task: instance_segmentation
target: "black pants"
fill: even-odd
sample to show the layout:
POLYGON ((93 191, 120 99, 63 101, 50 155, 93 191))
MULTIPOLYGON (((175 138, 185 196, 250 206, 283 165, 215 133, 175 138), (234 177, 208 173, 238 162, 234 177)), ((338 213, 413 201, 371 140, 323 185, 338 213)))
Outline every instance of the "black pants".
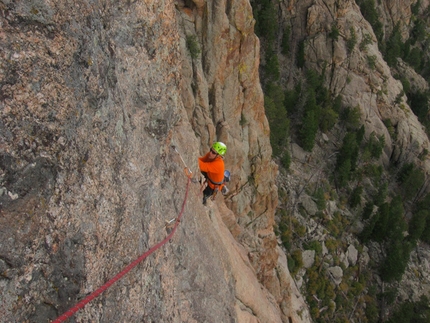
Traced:
MULTIPOLYGON (((214 193, 214 189, 213 189, 208 185, 207 185, 203 192, 203 204, 206 204, 207 199, 211 197, 214 193)), ((206 179, 206 181, 209 181, 208 177, 206 172, 201 172, 202 174, 206 179)))
POLYGON ((213 194, 214 193, 214 189, 213 189, 208 186, 204 189, 203 194, 203 204, 205 204, 207 199, 211 197, 213 194))

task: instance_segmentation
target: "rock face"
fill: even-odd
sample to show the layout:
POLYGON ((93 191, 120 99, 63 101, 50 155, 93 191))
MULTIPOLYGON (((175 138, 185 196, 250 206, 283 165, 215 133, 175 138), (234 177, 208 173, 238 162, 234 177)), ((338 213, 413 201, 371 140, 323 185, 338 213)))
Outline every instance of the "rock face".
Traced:
POLYGON ((418 243, 416 250, 412 252, 411 257, 412 261, 409 263, 408 267, 403 276, 399 288, 399 297, 403 300, 407 300, 411 299, 414 301, 418 301, 421 295, 429 295, 430 291, 430 265, 428 261, 430 254, 428 247, 418 243), (419 274, 419 279, 416 278, 418 272, 419 274))
MULTIPOLYGON (((306 63, 308 68, 321 72, 324 68, 327 88, 335 95, 341 95, 346 106, 360 108, 362 116, 362 122, 365 126, 367 137, 372 133, 385 138, 385 144, 383 160, 385 165, 391 163, 414 162, 421 165, 425 171, 430 170, 430 160, 419 161, 417 157, 430 147, 428 138, 422 126, 406 102, 406 98, 403 94, 401 82, 394 78, 390 69, 384 60, 378 48, 377 40, 371 26, 363 17, 358 6, 352 1, 321 1, 317 0, 310 4, 296 4, 297 8, 291 12, 306 12, 306 16, 297 15, 292 18, 304 21, 300 23, 295 23, 295 27, 304 26, 296 34, 306 38, 305 43, 306 63), (383 120, 390 120, 396 131, 396 139, 392 138, 384 124, 383 120), (339 30, 339 37, 333 40, 329 35, 333 25, 339 30), (348 49, 347 41, 355 37, 355 44, 352 49, 348 49), (366 37, 372 40, 365 46, 359 46, 366 37), (368 63, 368 57, 372 57, 375 62, 374 66, 368 63)), ((410 2, 385 1, 383 7, 384 19, 391 21, 390 25, 394 25, 398 22, 404 26, 409 20, 405 18, 410 12, 410 2)), ((400 71, 407 71, 405 75, 417 89, 425 88, 421 78, 408 69, 400 67, 400 71)), ((390 27, 385 31, 390 34, 390 27)))
POLYGON ((228 154, 225 160, 226 166, 233 174, 230 185, 230 193, 225 202, 235 215, 231 222, 236 222, 234 232, 240 242, 249 247, 249 256, 260 280, 268 287, 278 284, 275 269, 278 257, 276 239, 272 229, 274 222, 274 209, 277 203, 277 192, 275 184, 276 166, 271 160, 271 149, 268 135, 269 131, 268 123, 263 111, 263 97, 258 76, 259 52, 259 42, 253 31, 254 21, 252 15, 252 9, 248 1, 235 1, 230 4, 220 2, 215 5, 208 5, 203 13, 196 1, 195 6, 182 4, 179 8, 183 23, 183 38, 187 39, 191 37, 198 40, 202 54, 195 58, 190 58, 183 62, 183 74, 189 77, 184 77, 181 84, 183 100, 189 120, 197 137, 201 141, 200 154, 204 154, 213 141, 220 140, 228 144, 228 154))
MULTIPOLYGON (((303 44, 305 69, 313 69, 320 75, 324 75, 324 85, 332 95, 342 95, 344 107, 358 107, 361 113, 361 122, 364 126, 366 140, 372 133, 385 138, 385 147, 380 162, 384 165, 400 165, 409 162, 419 165, 426 177, 426 183, 423 188, 424 193, 429 192, 428 177, 430 170, 430 160, 427 153, 430 145, 428 136, 408 105, 402 84, 392 76, 397 73, 408 80, 413 90, 424 91, 428 89, 428 82, 400 60, 395 69, 388 66, 379 50, 376 36, 371 26, 364 18, 355 1, 301 1, 287 0, 281 2, 282 23, 290 27, 291 33, 290 55, 280 55, 281 66, 289 66, 281 71, 281 83, 291 89, 301 82, 302 73, 295 62, 299 45, 303 44), (390 131, 385 125, 388 119, 393 127, 390 131), (339 33, 335 38, 332 33, 334 29, 339 33), (373 63, 369 65, 369 57, 373 63)), ((346 280, 351 267, 365 267, 372 262, 381 262, 385 257, 379 244, 369 244, 369 248, 359 248, 360 241, 356 240, 356 234, 362 231, 364 224, 354 220, 361 218, 362 210, 340 207, 340 201, 329 201, 324 209, 317 214, 312 195, 335 171, 335 155, 341 144, 335 130, 326 134, 318 134, 313 152, 305 152, 295 143, 291 143, 290 151, 292 156, 290 170, 285 176, 279 176, 279 185, 287 197, 284 206, 307 231, 298 240, 324 242, 322 252, 324 265, 329 269, 330 278, 337 283, 346 280), (351 221, 348 233, 336 238, 342 245, 335 246, 324 226, 335 218, 336 214, 344 221, 351 221)), ((424 255, 428 246, 421 245, 412 253, 409 265, 399 285, 402 290, 398 292, 402 300, 410 299, 417 300, 422 295, 428 295, 428 267, 424 255)), ((385 36, 389 36, 398 23, 404 40, 411 28, 411 5, 417 1, 379 1, 376 6, 385 36)), ((303 253, 304 267, 312 265, 309 259, 310 249, 303 253)), ((307 282, 303 270, 296 275, 296 280, 307 282)), ((422 11, 428 7, 428 1, 420 2, 422 11)), ((329 186, 323 190, 330 196, 329 186)))
POLYGON ((167 237, 164 222, 177 216, 185 195, 187 181, 180 156, 171 148, 174 144, 187 165, 197 174, 197 157, 205 152, 213 141, 222 140, 229 146, 225 165, 233 173, 229 195, 203 207, 198 185, 191 184, 184 217, 174 238, 74 316, 76 321, 107 322, 307 322, 306 308, 279 253, 273 229, 277 192, 275 184, 276 166, 271 160, 268 123, 264 114, 263 97, 258 78, 259 43, 254 33, 251 7, 247 1, 187 1, 183 3, 170 1, 117 1, 108 3, 95 1, 4 1, 0 3, 1 42, 0 97, 1 235, 0 239, 1 297, 3 320, 39 322, 53 319, 100 286, 156 243, 167 237), (196 56, 189 49, 194 38, 201 52, 196 56))
POLYGON ((381 2, 380 10, 378 10, 378 14, 380 14, 380 19, 382 20, 385 27, 385 34, 389 35, 397 24, 399 24, 399 28, 402 36, 405 41, 409 36, 409 26, 411 19, 411 5, 417 2, 415 1, 409 1, 399 0, 393 1, 385 0, 381 2))

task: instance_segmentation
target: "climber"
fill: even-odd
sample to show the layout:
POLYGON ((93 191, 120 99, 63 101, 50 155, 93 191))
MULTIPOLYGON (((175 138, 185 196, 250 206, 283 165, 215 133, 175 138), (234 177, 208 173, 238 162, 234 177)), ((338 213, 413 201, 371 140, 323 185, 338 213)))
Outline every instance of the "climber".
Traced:
POLYGON ((211 196, 215 196, 219 189, 224 195, 228 193, 228 190, 226 186, 224 186, 225 178, 225 168, 223 159, 227 150, 227 148, 225 144, 221 142, 215 142, 212 146, 210 150, 207 154, 203 156, 198 158, 199 166, 201 172, 203 176, 201 183, 207 185, 203 192, 203 204, 206 204, 206 200, 211 196))

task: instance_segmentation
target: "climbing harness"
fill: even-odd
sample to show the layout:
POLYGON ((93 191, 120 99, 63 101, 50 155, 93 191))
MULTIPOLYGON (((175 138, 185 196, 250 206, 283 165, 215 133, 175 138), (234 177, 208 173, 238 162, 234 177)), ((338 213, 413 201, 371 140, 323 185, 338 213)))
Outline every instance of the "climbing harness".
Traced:
POLYGON ((69 318, 91 301, 97 297, 106 290, 112 285, 119 280, 150 255, 165 244, 171 239, 175 232, 180 222, 180 220, 184 212, 185 206, 188 196, 189 188, 191 181, 191 176, 187 175, 188 179, 184 198, 180 212, 177 217, 171 220, 167 221, 172 229, 166 238, 155 245, 126 267, 119 273, 102 286, 93 292, 78 303, 56 319, 51 323, 58 323, 63 322, 69 318))
MULTIPOLYGON (((230 179, 231 175, 229 170, 225 170, 224 173, 224 177, 222 181, 220 182, 215 182, 212 180, 207 176, 201 176, 204 178, 200 180, 201 186, 200 191, 201 195, 207 186, 208 181, 212 183, 215 187, 213 190, 212 194, 209 196, 204 197, 204 204, 207 199, 215 200, 217 194, 219 190, 219 186, 226 183, 230 181, 230 179)), ((221 190, 222 194, 225 195, 230 191, 228 189, 225 185, 221 190)))

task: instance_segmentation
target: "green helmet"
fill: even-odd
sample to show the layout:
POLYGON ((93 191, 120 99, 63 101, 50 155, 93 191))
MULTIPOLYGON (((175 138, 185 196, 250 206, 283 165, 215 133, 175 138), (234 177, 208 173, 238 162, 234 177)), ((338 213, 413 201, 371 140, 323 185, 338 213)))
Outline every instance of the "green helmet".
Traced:
POLYGON ((212 145, 212 149, 216 151, 219 155, 224 156, 227 150, 227 148, 225 144, 221 142, 216 142, 212 145))

